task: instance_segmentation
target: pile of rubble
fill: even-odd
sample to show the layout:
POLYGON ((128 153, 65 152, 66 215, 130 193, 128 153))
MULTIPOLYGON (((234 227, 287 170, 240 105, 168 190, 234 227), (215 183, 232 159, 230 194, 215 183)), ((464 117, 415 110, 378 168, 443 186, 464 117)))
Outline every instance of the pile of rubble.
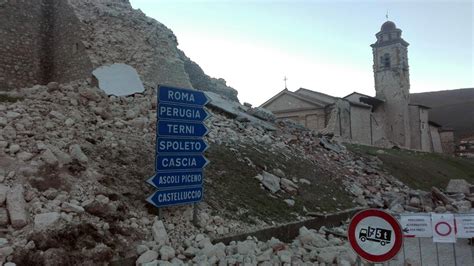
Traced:
MULTIPOLYGON (((356 261, 356 256, 349 246, 347 242, 331 234, 327 235, 323 227, 319 232, 315 230, 310 230, 304 227, 300 228, 298 236, 289 244, 281 242, 276 237, 264 242, 250 236, 244 241, 233 241, 226 245, 221 242, 213 244, 210 238, 202 234, 193 235, 185 240, 182 244, 174 247, 169 244, 169 239, 164 224, 159 220, 155 220, 152 229, 153 241, 144 242, 137 247, 138 258, 135 265, 182 265, 186 263, 202 265, 240 265, 244 264, 253 265, 280 265, 288 263, 299 265, 318 263, 345 265, 353 265, 356 261)), ((335 228, 339 233, 345 235, 345 228, 335 228)))
MULTIPOLYGON (((139 256, 139 262, 162 260, 171 262, 190 261, 195 263, 230 262, 240 263, 265 261, 269 263, 298 262, 353 262, 353 257, 340 239, 331 237, 326 238, 314 231, 301 228, 299 237, 290 244, 284 244, 274 239, 266 242, 260 242, 255 239, 228 244, 212 244, 208 236, 220 236, 246 232, 270 225, 266 223, 252 225, 228 216, 215 215, 220 212, 203 203, 199 217, 201 227, 195 227, 191 222, 193 213, 191 207, 179 207, 165 210, 161 221, 155 221, 156 211, 143 201, 153 190, 144 181, 154 173, 155 134, 156 122, 156 94, 152 91, 125 97, 109 96, 91 84, 90 79, 63 84, 53 83, 15 90, 9 93, 10 98, 18 101, 0 102, 0 224, 5 235, 0 240, 0 261, 12 261, 21 264, 40 264, 53 265, 83 262, 95 263, 139 256), (163 230, 167 231, 165 241, 161 237, 163 230), (153 237, 153 242, 144 241, 153 237)), ((263 146, 268 154, 277 152, 311 160, 320 168, 334 175, 352 196, 355 204, 368 207, 387 208, 394 212, 413 211, 467 211, 470 196, 449 187, 446 194, 434 188, 431 193, 413 190, 380 169, 382 163, 377 157, 363 158, 348 151, 341 145, 289 121, 272 122, 274 118, 267 113, 229 101, 209 93, 213 100, 209 110, 214 114, 205 122, 210 131, 206 139, 213 145, 224 145, 232 149, 244 144, 263 146)), ((285 202, 291 207, 295 204, 293 195, 300 193, 302 188, 311 184, 310 178, 289 176, 283 169, 263 169, 256 177, 264 192, 270 195, 283 193, 285 202)), ((251 168, 260 170, 258 163, 246 158, 236 150, 235 158, 246 163, 251 168)), ((207 181, 212 182, 213 176, 209 176, 207 181)))
POLYGON ((238 102, 237 91, 226 85, 225 80, 212 78, 205 74, 200 66, 187 57, 183 51, 179 50, 177 38, 171 30, 161 23, 147 16, 140 10, 134 10, 128 0, 103 0, 99 1, 83 0, 67 1, 81 23, 82 44, 94 68, 119 62, 127 63, 136 69, 147 88, 153 87, 157 84, 172 84, 179 87, 193 87, 199 90, 211 91, 224 95, 229 99, 238 102))

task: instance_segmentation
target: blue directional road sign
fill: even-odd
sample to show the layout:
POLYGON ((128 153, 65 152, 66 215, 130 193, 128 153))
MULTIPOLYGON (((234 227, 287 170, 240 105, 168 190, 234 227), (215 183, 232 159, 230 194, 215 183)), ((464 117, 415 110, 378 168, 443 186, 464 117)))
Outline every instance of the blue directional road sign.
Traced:
POLYGON ((202 185, 203 181, 203 173, 201 169, 196 171, 176 172, 177 171, 169 172, 158 172, 153 176, 146 181, 153 186, 160 189, 160 190, 175 187, 194 186, 198 186, 202 185))
POLYGON ((167 190, 160 190, 149 196, 147 199, 148 202, 156 207, 160 207, 173 206, 187 204, 201 201, 203 196, 203 190, 202 186, 198 187, 178 188, 167 190))
POLYGON ((167 86, 162 86, 160 85, 158 89, 158 102, 168 102, 185 104, 198 105, 202 106, 208 103, 210 101, 207 97, 203 92, 194 90, 184 89, 175 88, 167 86))
POLYGON ((190 106, 181 105, 166 103, 160 103, 157 112, 158 119, 181 120, 201 122, 205 120, 205 119, 209 117, 209 113, 202 107, 190 106))
POLYGON ((210 162, 202 154, 180 155, 162 155, 158 154, 156 157, 156 170, 158 171, 179 170, 183 170, 200 169, 206 166, 210 162))
POLYGON ((164 136, 187 137, 202 137, 207 134, 208 130, 202 123, 192 123, 176 121, 172 121, 160 120, 157 125, 157 130, 158 136, 164 136))
POLYGON ((180 139, 168 137, 158 137, 156 143, 156 152, 159 153, 201 153, 208 149, 208 143, 201 139, 180 139))
POLYGON ((210 101, 203 92, 166 86, 158 86, 158 98, 156 140, 155 174, 146 181, 159 190, 146 198, 149 203, 159 208, 169 206, 189 204, 201 201, 203 196, 203 169, 209 162, 202 153, 208 148, 208 143, 201 138, 209 132, 203 122, 210 114, 202 107, 210 101))

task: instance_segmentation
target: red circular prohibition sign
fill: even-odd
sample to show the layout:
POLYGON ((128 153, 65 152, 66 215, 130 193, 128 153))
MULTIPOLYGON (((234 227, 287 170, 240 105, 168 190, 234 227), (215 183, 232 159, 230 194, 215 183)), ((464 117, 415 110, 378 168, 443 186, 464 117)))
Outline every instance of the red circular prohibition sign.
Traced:
POLYGON ((396 219, 392 216, 384 211, 376 209, 369 209, 358 212, 352 219, 349 226, 348 233, 348 238, 352 248, 357 254, 367 261, 376 263, 388 261, 389 260, 397 255, 401 248, 403 243, 403 237, 401 227, 396 219), (358 245, 356 240, 355 233, 356 228, 359 222, 363 219, 368 217, 373 216, 378 217, 384 220, 390 224, 394 230, 395 237, 395 241, 394 245, 387 253, 380 255, 373 255, 366 252, 358 245))
POLYGON ((441 236, 447 236, 451 233, 452 229, 450 225, 446 222, 442 221, 444 222, 440 222, 435 225, 435 229, 436 233, 437 233, 441 236), (441 225, 446 225, 448 228, 449 229, 448 232, 444 234, 442 233, 438 230, 438 226, 440 226, 441 225))

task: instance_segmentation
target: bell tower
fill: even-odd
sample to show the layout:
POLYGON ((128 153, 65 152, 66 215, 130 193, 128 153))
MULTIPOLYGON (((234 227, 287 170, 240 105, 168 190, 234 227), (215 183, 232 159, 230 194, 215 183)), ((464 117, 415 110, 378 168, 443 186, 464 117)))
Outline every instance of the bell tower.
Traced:
POLYGON ((373 52, 373 67, 375 83, 376 97, 384 101, 383 107, 384 113, 384 129, 386 137, 391 141, 403 147, 410 147, 409 108, 409 92, 410 88, 407 49, 409 43, 401 38, 402 31, 396 27, 395 22, 387 21, 381 26, 381 30, 376 35, 377 41, 371 45, 373 52))

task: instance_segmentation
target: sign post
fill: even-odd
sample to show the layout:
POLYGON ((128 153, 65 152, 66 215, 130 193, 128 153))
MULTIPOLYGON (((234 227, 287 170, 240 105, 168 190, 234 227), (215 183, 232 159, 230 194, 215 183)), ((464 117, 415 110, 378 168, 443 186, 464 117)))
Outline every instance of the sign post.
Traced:
POLYGON ((362 258, 370 262, 377 263, 381 263, 389 260, 396 256, 402 247, 403 241, 401 226, 395 218, 389 214, 383 211, 375 209, 369 209, 357 213, 352 219, 349 225, 348 234, 348 238, 351 246, 356 253, 362 258))
POLYGON ((145 200, 157 208, 189 204, 195 204, 201 201, 204 193, 202 184, 204 179, 203 169, 209 162, 203 154, 208 149, 208 144, 202 139, 209 131, 203 123, 210 115, 203 107, 210 101, 203 92, 192 90, 159 85, 157 95, 158 99, 157 114, 157 130, 155 166, 156 172, 154 176, 150 177, 146 182, 158 189, 145 200))

